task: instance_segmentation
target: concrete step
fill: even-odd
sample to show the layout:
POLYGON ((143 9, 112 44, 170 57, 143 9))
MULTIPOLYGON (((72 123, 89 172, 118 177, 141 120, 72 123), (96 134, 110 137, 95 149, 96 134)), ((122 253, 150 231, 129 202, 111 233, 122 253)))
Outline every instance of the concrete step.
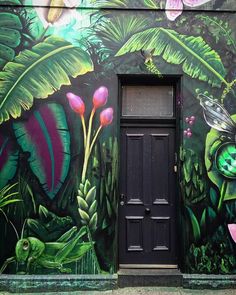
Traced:
POLYGON ((127 269, 120 269, 118 272, 118 285, 120 288, 138 286, 142 287, 143 286, 151 286, 174 287, 178 287, 182 286, 182 279, 183 277, 181 272, 177 269, 129 269, 125 268, 127 269))

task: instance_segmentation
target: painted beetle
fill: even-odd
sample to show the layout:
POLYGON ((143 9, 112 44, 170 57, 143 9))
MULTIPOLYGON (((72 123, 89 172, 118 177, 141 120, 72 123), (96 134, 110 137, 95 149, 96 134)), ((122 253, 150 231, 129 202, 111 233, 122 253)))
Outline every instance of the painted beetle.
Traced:
POLYGON ((207 96, 203 94, 199 94, 200 104, 203 108, 204 117, 207 124, 214 129, 221 132, 222 134, 218 140, 212 146, 211 151, 215 150, 214 159, 216 167, 220 174, 227 178, 236 179, 236 124, 231 117, 227 111, 223 106, 207 96))
POLYGON ((17 242, 15 249, 15 257, 8 258, 4 263, 0 271, 1 274, 10 263, 15 262, 20 265, 26 263, 26 272, 21 273, 23 274, 31 272, 31 266, 35 268, 39 267, 48 268, 52 268, 57 269, 61 272, 68 273, 72 272, 70 268, 65 268, 63 264, 68 264, 72 262, 75 262, 82 258, 91 248, 92 246, 90 242, 81 242, 80 240, 87 232, 86 226, 83 226, 78 232, 75 226, 65 233, 55 242, 47 242, 45 243, 38 239, 34 237, 22 238, 17 242))

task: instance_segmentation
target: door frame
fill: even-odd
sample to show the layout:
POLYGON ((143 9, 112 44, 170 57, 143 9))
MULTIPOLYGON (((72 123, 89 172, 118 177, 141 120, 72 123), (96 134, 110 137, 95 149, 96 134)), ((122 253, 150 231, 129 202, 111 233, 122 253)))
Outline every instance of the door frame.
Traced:
MULTIPOLYGON (((182 219, 181 221, 180 186, 180 164, 179 153, 181 141, 180 130, 180 122, 182 108, 181 93, 182 75, 166 75, 160 79, 157 75, 144 74, 136 74, 134 75, 130 74, 128 75, 118 75, 118 108, 117 115, 118 119, 119 153, 118 157, 119 161, 119 168, 120 166, 121 155, 120 136, 122 127, 170 127, 175 127, 175 149, 177 157, 176 161, 178 169, 176 176, 176 200, 175 204, 176 208, 176 212, 175 216, 176 220, 176 243, 181 247, 177 247, 176 251, 178 268, 182 269, 182 259, 184 251, 183 246, 183 240, 181 235, 182 219), (132 86, 144 85, 149 86, 163 86, 170 85, 174 87, 174 108, 175 118, 170 118, 161 119, 149 117, 150 118, 136 117, 129 118, 125 117, 122 117, 122 86, 132 86)), ((117 232, 117 241, 118 245, 117 254, 117 269, 120 270, 119 259, 119 240, 120 226, 119 207, 118 205, 117 223, 118 221, 117 232)), ((117 201, 120 202, 120 168, 119 170, 118 197, 117 201)), ((147 268, 154 268, 152 265, 143 265, 147 268)), ((137 268, 136 264, 131 268, 137 268)), ((168 266, 166 266, 167 270, 168 266)))

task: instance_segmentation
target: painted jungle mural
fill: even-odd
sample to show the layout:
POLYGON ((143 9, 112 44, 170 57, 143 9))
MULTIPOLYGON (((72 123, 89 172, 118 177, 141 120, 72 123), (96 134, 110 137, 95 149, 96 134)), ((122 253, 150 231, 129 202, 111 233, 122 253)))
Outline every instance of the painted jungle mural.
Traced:
POLYGON ((155 75, 159 80, 166 79, 172 74, 181 78, 181 89, 177 89, 176 107, 180 116, 180 137, 178 180, 180 184, 179 200, 182 248, 180 267, 184 273, 236 273, 236 68, 236 50, 235 13, 227 13, 227 8, 235 6, 234 0, 223 1, 219 0, 135 0, 135 11, 132 0, 117 1, 97 0, 45 0, 42 7, 41 0, 0 0, 0 229, 0 272, 18 274, 87 274, 103 274, 117 272, 117 219, 119 160, 118 140, 119 136, 118 82, 117 74, 138 74, 155 75), (216 11, 208 14, 208 9, 216 11))

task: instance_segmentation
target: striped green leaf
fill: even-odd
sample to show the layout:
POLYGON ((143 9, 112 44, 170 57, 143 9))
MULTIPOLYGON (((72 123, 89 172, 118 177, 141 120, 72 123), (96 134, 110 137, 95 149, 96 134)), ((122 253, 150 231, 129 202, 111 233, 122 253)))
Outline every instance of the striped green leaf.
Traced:
POLYGON ((147 50, 154 49, 153 56, 161 56, 166 62, 177 65, 181 65, 184 72, 190 76, 209 83, 210 85, 220 87, 222 83, 229 85, 225 79, 226 71, 217 52, 212 49, 200 36, 198 37, 183 35, 173 30, 158 27, 156 28, 151 28, 133 35, 120 49, 115 56, 120 56, 125 54, 143 50, 147 50))
POLYGON ((93 70, 93 65, 92 61, 87 53, 78 47, 58 37, 53 36, 36 45, 30 50, 24 50, 15 58, 14 62, 7 63, 4 68, 4 71, 0 72, 0 123, 1 123, 10 119, 10 117, 16 118, 21 115, 22 110, 29 110, 32 106, 35 98, 40 99, 46 98, 61 88, 62 85, 70 85, 70 77, 74 78, 93 70))

